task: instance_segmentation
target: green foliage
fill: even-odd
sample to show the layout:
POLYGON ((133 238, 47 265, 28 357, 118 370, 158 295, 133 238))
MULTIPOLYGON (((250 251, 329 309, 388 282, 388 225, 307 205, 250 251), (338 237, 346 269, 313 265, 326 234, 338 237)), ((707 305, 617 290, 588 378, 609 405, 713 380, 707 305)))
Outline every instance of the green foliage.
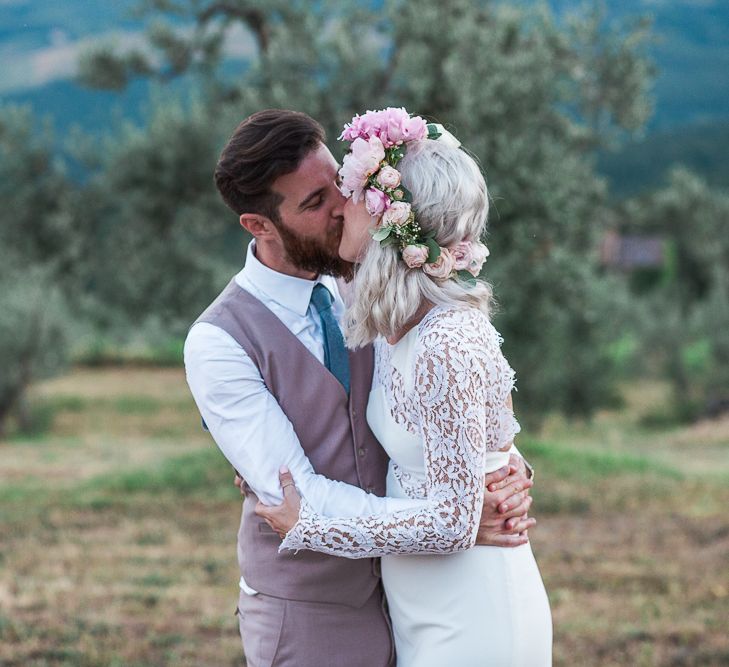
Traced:
POLYGON ((26 389, 32 381, 52 374, 63 367, 67 352, 68 319, 60 288, 67 276, 74 273, 73 259, 78 248, 74 234, 74 223, 65 206, 69 190, 62 169, 54 160, 49 150, 50 140, 48 132, 38 127, 27 110, 12 107, 0 108, 0 198, 4 204, 0 208, 0 369, 0 438, 4 433, 8 417, 14 416, 20 429, 26 432, 42 430, 45 418, 42 410, 31 409, 26 400, 26 389))
POLYGON ((234 264, 224 265, 221 246, 241 248, 229 241, 236 222, 219 204, 210 182, 218 148, 234 126, 249 113, 265 107, 297 108, 317 118, 334 138, 354 112, 402 104, 411 111, 446 124, 481 161, 489 181, 493 202, 490 227, 491 259, 485 272, 503 306, 497 324, 507 341, 506 351, 520 378, 519 413, 536 416, 553 409, 585 415, 611 398, 612 361, 608 349, 619 333, 612 328, 619 285, 605 280, 597 272, 595 246, 601 231, 605 203, 603 185, 595 173, 592 152, 602 139, 640 126, 649 115, 649 67, 644 55, 645 24, 606 25, 604 13, 593 10, 559 23, 544 3, 534 10, 488 1, 389 1, 376 10, 362 3, 277 0, 213 3, 192 0, 170 3, 148 0, 141 5, 153 17, 146 47, 132 54, 103 50, 88 55, 83 71, 87 82, 119 84, 148 71, 162 81, 183 72, 205 73, 206 101, 184 109, 167 102, 157 108, 147 129, 128 131, 105 151, 105 162, 83 207, 97 222, 96 243, 89 281, 100 306, 99 322, 111 331, 122 331, 124 319, 137 325, 154 316, 179 333, 219 289, 234 264), (227 32, 237 28, 252 38, 252 59, 233 77, 222 47, 227 32))
POLYGON ((0 200, 3 204, 0 210, 0 250, 3 258, 16 259, 23 263, 40 264, 57 273, 68 271, 78 251, 77 239, 73 238, 73 222, 65 205, 69 195, 69 188, 62 166, 52 153, 52 137, 49 129, 32 116, 27 108, 11 106, 0 107, 0 200))
POLYGON ((729 237, 726 233, 726 222, 729 217, 729 196, 720 190, 711 189, 704 181, 685 169, 674 169, 666 187, 652 194, 632 200, 626 204, 625 218, 631 221, 630 229, 665 237, 671 249, 669 266, 663 280, 641 299, 642 316, 638 318, 644 354, 671 378, 675 392, 675 410, 687 418, 714 411, 729 400, 729 237))
MULTIPOLYGON (((189 325, 225 283, 238 264, 245 238, 214 190, 212 175, 222 137, 216 130, 211 116, 196 102, 186 108, 180 103, 159 100, 147 128, 126 127, 119 137, 108 141, 104 148, 101 170, 88 186, 78 214, 87 219, 93 231, 94 243, 86 264, 86 280, 94 302, 89 312, 99 332, 118 347, 142 332, 153 348, 168 347, 170 336, 183 336, 189 325)), ((155 356, 153 349, 145 356, 155 356)))
POLYGON ((51 375, 63 367, 67 352, 67 318, 59 292, 53 285, 51 275, 39 267, 20 268, 6 263, 0 270, 0 368, 0 437, 6 421, 11 414, 15 416, 19 426, 24 432, 33 432, 43 427, 38 420, 44 421, 43 414, 32 409, 26 403, 26 389, 32 381, 51 375))

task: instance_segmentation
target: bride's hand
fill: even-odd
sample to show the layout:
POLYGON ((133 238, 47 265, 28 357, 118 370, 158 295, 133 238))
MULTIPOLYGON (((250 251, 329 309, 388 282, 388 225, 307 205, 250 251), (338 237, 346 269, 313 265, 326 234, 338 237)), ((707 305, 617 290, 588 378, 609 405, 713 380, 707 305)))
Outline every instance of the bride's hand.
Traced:
POLYGON ((296 489, 292 475, 287 468, 282 467, 279 476, 284 498, 283 504, 273 506, 268 506, 259 501, 255 509, 255 513, 266 521, 282 539, 286 534, 295 525, 299 518, 300 504, 300 496, 296 489))

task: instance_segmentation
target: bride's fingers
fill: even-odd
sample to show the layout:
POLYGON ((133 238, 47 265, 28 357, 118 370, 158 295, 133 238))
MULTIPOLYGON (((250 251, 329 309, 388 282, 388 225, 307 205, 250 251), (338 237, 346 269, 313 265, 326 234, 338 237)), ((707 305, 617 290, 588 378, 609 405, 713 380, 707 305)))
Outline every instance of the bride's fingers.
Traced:
POLYGON ((532 517, 524 517, 516 522, 510 528, 507 521, 507 529, 512 533, 517 534, 521 534, 526 533, 526 531, 536 526, 536 519, 532 517))
POLYGON ((509 476, 509 466, 505 466, 497 470, 486 474, 484 480, 484 486, 491 491, 496 491, 504 485, 509 483, 504 480, 507 480, 509 476))
POLYGON ((274 519, 280 511, 281 505, 277 506, 272 506, 266 505, 259 501, 256 506, 254 512, 259 516, 265 519, 265 520, 274 519))
POLYGON ((284 496, 284 504, 288 501, 292 501, 294 504, 298 502, 299 496, 296 489, 293 477, 288 469, 284 466, 281 466, 279 473, 279 477, 281 486, 284 496))

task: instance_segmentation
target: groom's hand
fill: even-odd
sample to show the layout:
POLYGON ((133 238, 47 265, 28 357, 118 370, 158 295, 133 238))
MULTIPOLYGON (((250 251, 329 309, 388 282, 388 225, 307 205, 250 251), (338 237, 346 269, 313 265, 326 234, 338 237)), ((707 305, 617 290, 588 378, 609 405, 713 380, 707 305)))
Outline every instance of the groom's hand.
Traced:
POLYGON ((529 495, 529 490, 533 484, 532 480, 527 479, 525 467, 511 464, 486 475, 484 482, 485 488, 484 499, 476 544, 494 546, 513 547, 528 543, 528 529, 536 525, 536 520, 527 515, 533 499, 529 495))

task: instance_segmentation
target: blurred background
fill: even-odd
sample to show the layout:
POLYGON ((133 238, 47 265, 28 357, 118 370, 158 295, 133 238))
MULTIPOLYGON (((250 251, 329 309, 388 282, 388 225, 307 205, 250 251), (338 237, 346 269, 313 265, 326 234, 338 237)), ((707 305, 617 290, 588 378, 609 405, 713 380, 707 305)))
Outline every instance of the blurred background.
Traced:
POLYGON ((113 3, 78 0, 0 0, 0 665, 233 665, 241 662, 236 618, 237 572, 234 544, 241 503, 228 465, 203 431, 185 382, 180 355, 186 328, 242 265, 247 238, 215 192, 212 176, 218 153, 240 119, 264 107, 305 110, 326 126, 333 152, 340 158, 339 129, 357 111, 400 105, 449 127, 481 160, 493 199, 484 276, 493 283, 500 305, 495 321, 518 379, 515 407, 524 430, 517 444, 537 468, 532 543, 549 593, 555 621, 555 665, 729 665, 729 278, 729 4, 720 0, 673 0, 512 2, 478 1, 119 0, 113 3))

